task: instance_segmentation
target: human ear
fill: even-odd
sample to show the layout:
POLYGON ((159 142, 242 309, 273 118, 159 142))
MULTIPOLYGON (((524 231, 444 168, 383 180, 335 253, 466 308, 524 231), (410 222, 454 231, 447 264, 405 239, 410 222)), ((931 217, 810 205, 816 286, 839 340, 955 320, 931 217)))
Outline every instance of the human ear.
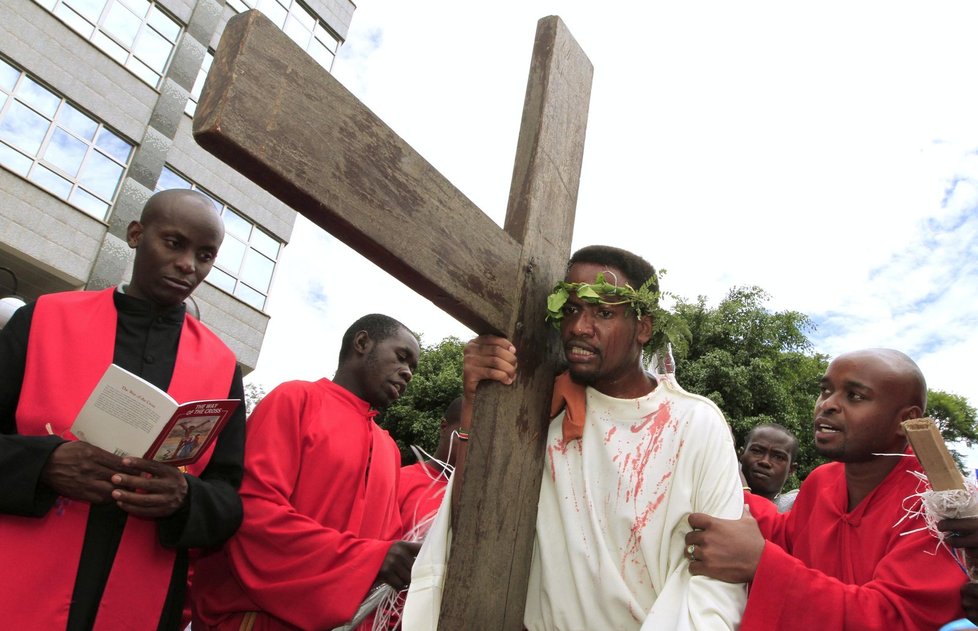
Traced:
POLYGON ((920 407, 916 405, 912 405, 902 409, 899 415, 900 422, 897 427, 897 434, 902 437, 907 437, 902 423, 905 421, 920 418, 923 416, 923 412, 920 407))
POLYGON ((368 354, 373 344, 373 342, 366 330, 361 330, 355 334, 353 342, 353 349, 359 354, 368 354))
POLYGON ((639 317, 638 322, 638 327, 636 339, 643 346, 648 343, 652 336, 653 326, 652 316, 647 315, 639 317))
POLYGON ((130 248, 136 248, 140 242, 142 236, 144 232, 144 226, 138 221, 130 221, 130 223, 127 228, 126 235, 127 243, 130 248))

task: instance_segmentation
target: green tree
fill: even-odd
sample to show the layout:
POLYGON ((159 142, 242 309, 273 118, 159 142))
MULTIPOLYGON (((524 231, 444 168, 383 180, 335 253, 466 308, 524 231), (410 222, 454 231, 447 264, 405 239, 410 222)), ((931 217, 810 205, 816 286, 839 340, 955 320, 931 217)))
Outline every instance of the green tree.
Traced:
MULTIPOLYGON (((689 325, 692 337, 688 348, 676 350, 677 379, 685 389, 711 399, 725 413, 739 447, 750 429, 763 422, 777 422, 794 432, 800 443, 798 474, 789 480, 788 487, 796 486, 812 469, 823 461, 814 449, 812 425, 814 403, 818 395, 818 382, 828 365, 828 356, 815 352, 806 334, 815 328, 807 315, 794 311, 773 312, 765 307, 770 297, 759 287, 734 287, 715 309, 708 307, 703 296, 692 303, 679 299, 674 312, 689 325)), ((948 443, 962 441, 970 447, 978 442, 978 421, 975 410, 964 397, 940 391, 930 390, 926 415, 934 418, 948 443)), ((962 455, 952 450, 955 459, 961 467, 962 455)))
MULTIPOLYGON (((709 307, 703 295, 695 301, 677 300, 675 314, 686 321, 692 335, 688 348, 676 350, 676 378, 686 390, 709 398, 723 411, 732 429, 737 445, 741 446, 749 430, 762 422, 776 422, 793 431, 800 440, 799 479, 820 463, 811 438, 813 404, 818 392, 818 380, 827 366, 827 356, 814 352, 806 333, 815 327, 807 316, 797 311, 772 311, 764 307, 770 297, 759 287, 734 287, 715 308, 709 307)), ((791 479, 789 485, 798 485, 798 479, 791 479)))
POLYGON ((464 343, 456 337, 448 337, 433 345, 421 344, 418 366, 404 395, 380 414, 377 419, 378 424, 389 432, 399 447, 404 465, 416 460, 409 446, 416 445, 433 454, 438 442, 440 425, 443 413, 451 401, 462 393, 462 362, 464 343))
MULTIPOLYGON (((928 390, 928 401, 925 416, 933 418, 947 443, 962 441, 969 447, 974 446, 978 439, 978 420, 975 408, 970 405, 964 397, 938 390, 928 390)), ((952 456, 960 468, 964 469, 963 455, 954 449, 950 449, 952 456)))

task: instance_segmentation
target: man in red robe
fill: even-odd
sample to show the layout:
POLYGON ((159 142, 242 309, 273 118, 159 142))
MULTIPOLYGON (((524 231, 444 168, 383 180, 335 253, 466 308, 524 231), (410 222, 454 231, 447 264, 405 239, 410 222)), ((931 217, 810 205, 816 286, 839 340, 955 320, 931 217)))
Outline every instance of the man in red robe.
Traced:
POLYGON ((440 427, 439 442, 432 460, 422 461, 402 468, 398 490, 398 500, 405 538, 410 534, 420 535, 409 539, 418 540, 423 537, 431 520, 441 504, 451 471, 454 466, 457 452, 452 447, 455 431, 459 429, 462 397, 457 397, 447 407, 440 427), (412 533, 419 528, 425 532, 412 533))
POLYGON ((241 492, 246 518, 236 535, 223 548, 201 558, 196 565, 193 591, 194 630, 332 629, 350 620, 372 586, 383 581, 399 591, 410 582, 410 571, 420 544, 403 542, 396 494, 401 457, 393 439, 373 421, 376 411, 400 397, 416 369, 420 351, 417 340, 404 325, 386 315, 372 314, 357 320, 344 335, 335 377, 314 382, 294 381, 277 386, 256 406, 247 425, 248 449, 241 492))
POLYGON ((696 513, 688 519, 694 531, 686 535, 691 573, 731 581, 752 581, 740 631, 764 629, 891 631, 933 629, 963 614, 958 593, 966 578, 951 553, 928 532, 922 518, 911 514, 921 482, 912 472, 923 473, 918 460, 910 453, 901 422, 924 415, 927 391, 924 378, 916 364, 904 354, 890 349, 871 349, 841 355, 832 361, 820 383, 820 394, 815 405, 814 432, 817 452, 834 462, 816 468, 804 482, 791 511, 782 515, 766 500, 748 494, 749 513, 739 520, 723 520, 696 513))
POLYGON ((208 198, 191 190, 171 190, 155 194, 127 230, 128 245, 135 250, 132 280, 119 288, 46 295, 17 311, 0 334, 0 573, 0 627, 14 629, 182 629, 188 566, 188 549, 219 545, 235 531, 243 514, 236 490, 243 471, 244 407, 229 420, 212 449, 185 472, 166 464, 130 457, 123 458, 72 437, 68 428, 107 367, 113 362, 165 390, 178 401, 243 397, 241 375, 232 352, 209 330, 185 312, 184 301, 210 271, 224 236, 223 222, 208 198))

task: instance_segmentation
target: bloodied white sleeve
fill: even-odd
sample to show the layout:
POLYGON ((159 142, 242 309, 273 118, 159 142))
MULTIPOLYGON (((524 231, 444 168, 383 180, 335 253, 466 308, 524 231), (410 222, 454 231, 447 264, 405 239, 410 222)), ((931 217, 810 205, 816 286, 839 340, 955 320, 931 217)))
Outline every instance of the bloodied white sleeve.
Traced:
POLYGON ((684 553, 689 513, 700 512, 731 519, 741 517, 743 497, 732 439, 722 415, 712 403, 665 382, 643 399, 611 399, 589 388, 587 392, 587 417, 582 439, 563 442, 559 415, 550 426, 537 520, 537 530, 524 620, 529 631, 560 629, 652 629, 699 630, 735 629, 746 601, 745 587, 690 575, 684 553))

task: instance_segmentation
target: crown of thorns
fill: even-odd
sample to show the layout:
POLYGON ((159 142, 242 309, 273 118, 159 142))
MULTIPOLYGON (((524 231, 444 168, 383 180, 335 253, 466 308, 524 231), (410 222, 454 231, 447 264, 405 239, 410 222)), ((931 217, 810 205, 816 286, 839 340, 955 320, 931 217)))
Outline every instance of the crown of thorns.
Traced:
POLYGON ((559 329, 564 315, 563 309, 571 293, 576 294, 583 301, 594 304, 618 305, 627 304, 634 310, 637 319, 649 314, 655 324, 652 335, 645 347, 645 351, 650 354, 667 347, 670 343, 681 353, 687 348, 691 337, 689 326, 684 319, 661 307, 658 302, 662 294, 651 287, 657 286, 658 279, 665 274, 665 270, 659 270, 658 277, 654 275, 637 290, 627 284, 618 284, 614 272, 606 271, 615 279, 616 283, 609 283, 605 277, 605 273, 599 273, 593 283, 570 283, 562 281, 556 284, 547 301, 547 319, 555 328, 559 329))
POLYGON ((613 284, 608 282, 603 272, 598 274, 593 283, 577 282, 579 283, 557 282, 547 300, 547 321, 558 328, 564 315, 563 308, 572 293, 585 302, 595 304, 616 305, 627 304, 635 311, 637 319, 647 315, 655 315, 660 311, 658 304, 660 293, 650 288, 656 284, 656 275, 652 277, 636 290, 628 284, 619 285, 617 281, 613 284))

